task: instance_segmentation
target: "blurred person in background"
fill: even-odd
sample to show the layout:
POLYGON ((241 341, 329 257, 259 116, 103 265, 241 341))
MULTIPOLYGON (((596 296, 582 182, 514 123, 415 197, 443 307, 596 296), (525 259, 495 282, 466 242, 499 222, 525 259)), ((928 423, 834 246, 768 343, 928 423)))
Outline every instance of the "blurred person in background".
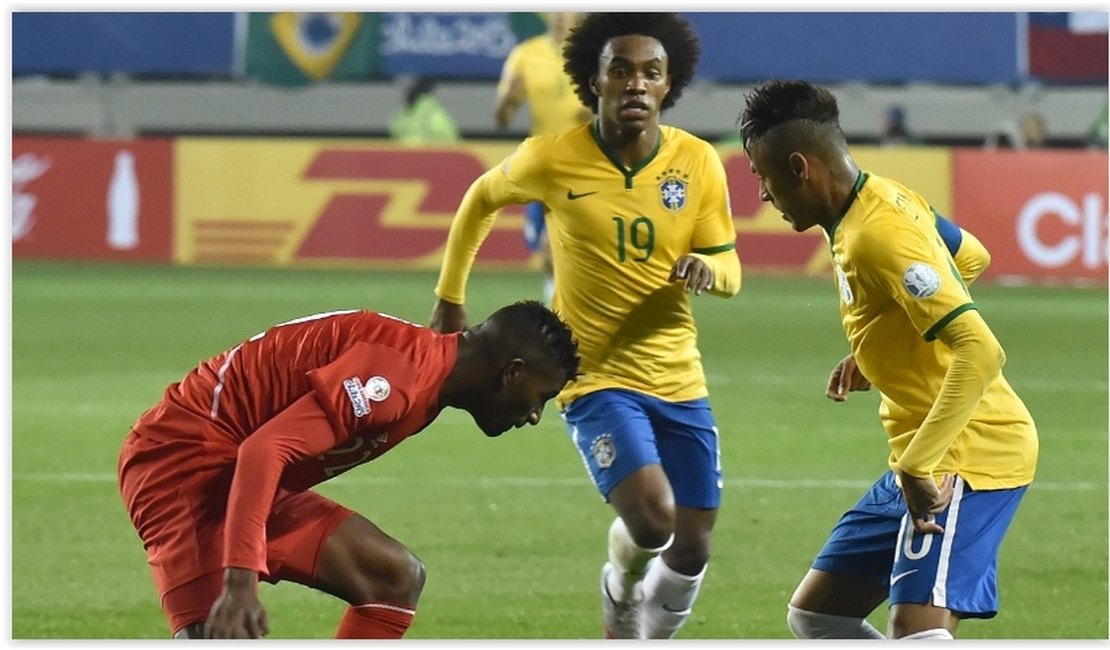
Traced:
POLYGON ((1035 111, 1031 111, 1022 116, 1020 123, 1021 136, 1022 136, 1021 148, 1040 148, 1046 146, 1048 136, 1046 118, 1039 112, 1035 111))
POLYGON ((1088 129, 1087 140, 1089 147, 1106 150, 1108 144, 1108 104, 1104 102, 1101 109, 1088 129))
MULTIPOLYGON (((563 46, 571 29, 581 18, 578 12, 547 12, 542 14, 548 29, 544 33, 521 42, 510 51, 503 65, 497 89, 498 94, 495 106, 495 117, 498 127, 503 130, 509 127, 522 104, 528 104, 530 119, 530 136, 549 135, 564 131, 591 118, 593 113, 580 103, 570 80, 563 68, 563 46)), ((544 215, 545 207, 542 202, 531 202, 525 206, 524 240, 529 250, 540 255, 544 276, 543 298, 549 305, 553 294, 553 274, 550 246, 546 232, 544 215)))
POLYGON ((404 105, 390 118, 389 129, 392 138, 407 145, 419 146, 454 143, 460 139, 456 123, 452 116, 435 95, 435 80, 425 77, 417 77, 410 81, 405 90, 404 105))
POLYGON ((1004 120, 998 123, 988 135, 984 142, 984 148, 989 150, 998 149, 1017 149, 1038 148, 1046 146, 1047 132, 1046 122, 1044 116, 1038 112, 1032 111, 1021 116, 1018 121, 1004 120))
POLYGON ((839 295, 841 321, 852 352, 835 366, 826 385, 826 397, 842 403, 850 391, 880 389, 880 415, 890 448, 889 469, 837 524, 788 603, 787 624, 797 638, 884 638, 866 619, 882 602, 890 600, 888 634, 893 638, 950 639, 962 618, 994 618, 998 609, 996 570, 999 545, 1037 469, 1038 437, 1032 416, 1001 373, 1006 354, 973 302, 967 286, 989 265, 989 253, 971 234, 940 218, 923 197, 896 182, 859 169, 852 158, 840 124, 836 99, 827 89, 800 81, 773 80, 756 86, 748 95, 740 120, 752 169, 758 178, 761 199, 772 204, 798 233, 819 225, 829 242, 839 295))
POLYGON ((900 146, 917 144, 917 140, 910 134, 903 107, 896 105, 891 105, 885 110, 883 123, 881 128, 879 141, 881 146, 900 146))
POLYGON ((119 492, 145 549, 163 610, 174 638, 260 638, 269 634, 269 618, 258 597, 258 582, 295 581, 348 602, 336 638, 402 638, 412 621, 425 580, 425 566, 406 547, 365 518, 311 488, 384 454, 431 424, 447 406, 466 411, 486 436, 495 437, 512 428, 538 424, 546 402, 577 374, 577 347, 565 322, 537 301, 524 301, 499 309, 485 321, 458 334, 444 335, 388 315, 362 310, 321 313, 278 324, 205 361, 167 389, 161 401, 140 416, 122 446, 118 462, 119 492))
POLYGON ((675 104, 692 79, 701 47, 690 23, 675 13, 590 13, 571 33, 564 48, 565 66, 582 104, 596 114, 596 119, 555 135, 528 137, 513 154, 478 178, 467 192, 452 222, 439 279, 431 322, 436 330, 453 332, 466 326, 465 287, 476 255, 501 206, 539 200, 547 204, 555 274, 553 307, 565 318, 578 339, 583 374, 557 397, 572 441, 596 487, 617 514, 608 531, 608 561, 601 567, 600 590, 605 636, 612 638, 671 638, 690 615, 706 571, 722 487, 718 434, 699 351, 691 297, 707 293, 726 299, 740 291, 741 273, 723 163, 711 144, 677 128, 660 124, 661 113, 675 104))

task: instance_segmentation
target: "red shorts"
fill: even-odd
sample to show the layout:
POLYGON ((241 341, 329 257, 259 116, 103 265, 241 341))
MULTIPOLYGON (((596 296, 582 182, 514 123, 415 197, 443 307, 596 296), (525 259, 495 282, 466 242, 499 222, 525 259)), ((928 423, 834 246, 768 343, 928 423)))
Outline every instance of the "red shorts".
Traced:
MULTIPOLYGON (((173 633, 188 624, 203 622, 222 587, 224 518, 234 465, 234 447, 181 438, 179 433, 212 423, 179 410, 172 416, 163 413, 156 423, 140 426, 128 436, 121 451, 118 468, 121 496, 145 548, 163 608, 173 633)), ((327 537, 354 512, 313 491, 291 492, 279 488, 267 524, 267 571, 259 577, 271 583, 288 580, 311 585, 314 580, 318 555, 327 537)))

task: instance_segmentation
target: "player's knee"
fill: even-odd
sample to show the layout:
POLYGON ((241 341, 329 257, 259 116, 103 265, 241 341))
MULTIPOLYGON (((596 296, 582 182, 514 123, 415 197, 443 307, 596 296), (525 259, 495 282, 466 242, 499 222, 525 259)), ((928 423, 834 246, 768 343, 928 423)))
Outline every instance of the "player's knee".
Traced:
POLYGON ((825 614, 801 609, 792 605, 788 605, 787 618, 787 625, 796 639, 852 639, 883 638, 882 634, 876 630, 863 618, 825 614))
POLYGON ((184 626, 176 632, 174 633, 173 638, 178 640, 187 639, 204 639, 204 633, 205 623, 199 622, 184 626))
POLYGON ((352 602, 365 602, 380 601, 398 603, 417 604, 426 580, 426 570, 422 562, 404 547, 399 547, 391 552, 383 553, 379 550, 356 559, 357 570, 359 575, 357 593, 353 594, 352 602))
POLYGON ((629 533, 634 543, 641 548, 650 549, 656 549, 666 546, 672 539, 675 528, 675 520, 673 506, 669 509, 649 504, 632 517, 623 517, 628 528, 629 533))

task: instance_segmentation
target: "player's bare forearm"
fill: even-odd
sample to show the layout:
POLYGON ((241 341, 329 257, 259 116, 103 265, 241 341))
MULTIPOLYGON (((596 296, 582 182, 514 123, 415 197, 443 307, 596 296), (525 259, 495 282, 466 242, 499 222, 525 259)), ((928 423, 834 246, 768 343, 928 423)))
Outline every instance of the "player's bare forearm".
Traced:
POLYGON ((464 306, 450 302, 440 298, 435 304, 430 321, 430 328, 442 333, 449 333, 464 330, 467 326, 467 314, 464 306))

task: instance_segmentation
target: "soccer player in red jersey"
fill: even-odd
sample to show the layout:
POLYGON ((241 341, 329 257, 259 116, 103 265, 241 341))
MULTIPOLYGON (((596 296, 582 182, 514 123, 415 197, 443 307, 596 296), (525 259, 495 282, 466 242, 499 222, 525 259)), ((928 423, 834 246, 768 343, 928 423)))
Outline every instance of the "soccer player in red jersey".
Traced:
POLYGON ((500 309, 483 322, 460 333, 445 334, 370 310, 323 313, 279 324, 206 361, 167 389, 161 401, 140 416, 124 443, 117 467, 122 498, 144 545, 170 629, 176 638, 258 638, 268 634, 267 615, 257 596, 258 581, 292 580, 338 597, 351 604, 335 632, 338 638, 400 638, 410 625, 425 578, 424 566, 407 548, 361 516, 309 488, 375 458, 426 427, 447 406, 466 410, 486 436, 495 437, 511 428, 538 424, 544 405, 578 374, 577 346, 563 321, 537 301, 525 301, 500 309))

